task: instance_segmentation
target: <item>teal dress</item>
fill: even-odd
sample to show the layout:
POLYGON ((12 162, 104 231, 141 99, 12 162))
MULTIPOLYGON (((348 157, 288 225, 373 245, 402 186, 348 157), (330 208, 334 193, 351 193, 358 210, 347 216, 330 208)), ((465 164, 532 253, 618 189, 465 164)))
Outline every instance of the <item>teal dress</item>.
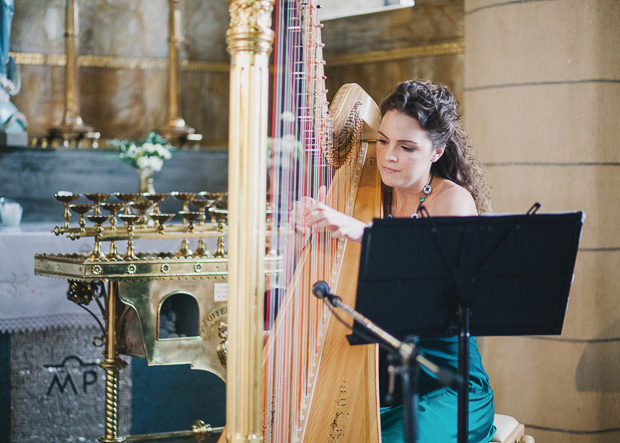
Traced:
MULTIPOLYGON (((444 387, 423 367, 419 374, 418 443, 457 443, 457 425, 458 397, 457 392, 450 388, 444 387)), ((494 421, 494 396, 486 373, 483 367, 475 338, 470 337, 469 408, 469 443, 489 443, 495 432, 494 421)), ((440 339, 422 339, 419 343, 419 351, 434 363, 444 368, 451 368, 456 372, 458 365, 458 337, 440 339)), ((402 398, 398 406, 381 407, 382 443, 404 443, 403 426, 403 410, 402 398)), ((385 367, 382 357, 380 364, 382 375, 380 390, 386 391, 385 367)), ((381 392, 382 399, 386 392, 381 392)))

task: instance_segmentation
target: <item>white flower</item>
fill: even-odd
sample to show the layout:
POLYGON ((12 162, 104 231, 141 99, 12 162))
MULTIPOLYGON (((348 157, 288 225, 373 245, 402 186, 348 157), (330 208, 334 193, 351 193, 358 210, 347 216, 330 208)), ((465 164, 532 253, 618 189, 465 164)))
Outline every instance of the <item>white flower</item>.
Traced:
POLYGON ((162 145, 159 144, 155 145, 157 155, 162 158, 167 159, 171 158, 171 154, 169 150, 165 147, 162 145))
POLYGON ((127 150, 126 155, 130 158, 134 158, 136 157, 138 153, 138 149, 136 145, 135 144, 131 144, 127 150))
POLYGON ((150 167, 150 165, 149 158, 147 157, 142 156, 138 158, 137 159, 136 164, 139 169, 145 169, 150 167))
POLYGON ((160 171, 163 165, 163 159, 162 159, 158 157, 150 157, 149 156, 148 161, 149 166, 148 167, 155 171, 160 171))
POLYGON ((162 169, 164 160, 170 159, 172 154, 169 148, 164 144, 152 142, 157 139, 156 134, 151 133, 143 139, 144 141, 136 142, 122 141, 117 144, 121 149, 119 157, 122 161, 129 164, 133 167, 139 169, 150 169, 154 171, 158 171, 162 169))

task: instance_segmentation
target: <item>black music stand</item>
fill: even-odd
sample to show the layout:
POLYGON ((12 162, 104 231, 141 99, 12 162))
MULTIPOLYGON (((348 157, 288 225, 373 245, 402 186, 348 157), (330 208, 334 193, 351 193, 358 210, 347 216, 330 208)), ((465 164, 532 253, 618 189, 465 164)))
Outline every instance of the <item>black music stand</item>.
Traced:
MULTIPOLYGON (((537 215, 531 211, 525 214, 470 217, 443 217, 412 219, 378 219, 364 232, 356 305, 356 310, 399 339, 412 335, 427 338, 459 336, 459 374, 463 379, 458 402, 458 443, 467 443, 468 430, 469 336, 497 336, 561 334, 584 216, 582 212, 537 215)), ((355 334, 364 328, 356 322, 349 340, 353 344, 369 343, 355 334)))

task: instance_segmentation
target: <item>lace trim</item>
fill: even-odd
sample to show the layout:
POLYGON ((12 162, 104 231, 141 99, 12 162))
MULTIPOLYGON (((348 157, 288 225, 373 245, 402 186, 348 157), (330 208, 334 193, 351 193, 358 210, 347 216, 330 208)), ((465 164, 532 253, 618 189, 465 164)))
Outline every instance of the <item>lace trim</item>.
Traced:
POLYGON ((84 314, 63 314, 19 317, 7 319, 0 318, 0 332, 5 333, 32 331, 37 331, 61 328, 91 328, 97 325, 95 321, 86 311, 84 314))

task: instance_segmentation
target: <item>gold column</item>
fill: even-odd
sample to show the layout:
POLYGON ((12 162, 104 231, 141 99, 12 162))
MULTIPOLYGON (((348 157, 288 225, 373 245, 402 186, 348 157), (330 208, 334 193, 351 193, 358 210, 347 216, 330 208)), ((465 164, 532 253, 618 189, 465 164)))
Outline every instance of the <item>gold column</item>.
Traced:
POLYGON ((185 120, 181 117, 179 109, 180 97, 179 77, 180 67, 179 50, 183 37, 181 33, 181 12, 179 8, 179 4, 180 0, 169 0, 169 27, 167 79, 167 124, 159 130, 162 136, 171 141, 186 140, 190 137, 193 141, 203 139, 200 135, 195 133, 194 129, 186 125, 185 120))
POLYGON ((227 35, 228 49, 231 55, 229 150, 229 232, 228 239, 229 271, 228 286, 229 354, 227 368, 227 441, 233 443, 262 441, 262 384, 263 317, 266 185, 266 153, 268 110, 268 63, 274 36, 270 27, 274 0, 229 0, 230 26, 227 35))
POLYGON ((65 50, 66 54, 65 75, 65 92, 64 111, 63 122, 58 126, 50 129, 51 138, 73 139, 80 138, 85 136, 89 138, 99 138, 99 133, 92 133, 93 128, 85 124, 80 116, 78 70, 79 40, 79 11, 78 0, 66 0, 65 27, 65 50))

